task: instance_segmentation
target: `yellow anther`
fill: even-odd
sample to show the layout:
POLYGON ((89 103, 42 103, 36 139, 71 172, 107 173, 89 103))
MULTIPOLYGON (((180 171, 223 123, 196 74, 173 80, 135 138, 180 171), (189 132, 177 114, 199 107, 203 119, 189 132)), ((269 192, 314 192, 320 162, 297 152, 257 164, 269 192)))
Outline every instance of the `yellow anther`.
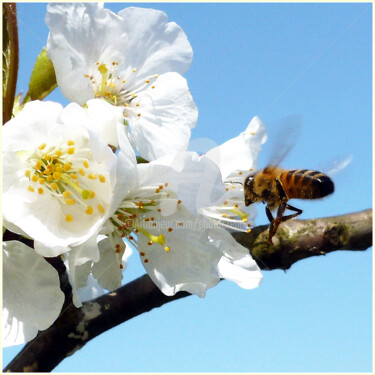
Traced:
POLYGON ((255 132, 252 132, 249 134, 254 135, 255 135, 255 132))
POLYGON ((101 175, 98 175, 99 180, 101 183, 105 183, 106 179, 105 180, 105 176, 101 175))
POLYGON ((86 175, 85 174, 85 172, 81 167, 78 171, 78 173, 82 176, 86 175))
POLYGON ((95 192, 94 191, 90 191, 88 198, 89 199, 93 199, 95 196, 95 192))
POLYGON ((91 206, 87 206, 87 209, 85 211, 86 214, 91 215, 93 212, 93 208, 91 206))
POLYGON ((169 252, 170 250, 170 248, 166 246, 165 248, 164 248, 166 252, 169 252))
POLYGON ((60 180, 61 178, 61 173, 59 172, 54 172, 53 174, 53 178, 56 180, 60 180))
POLYGON ((48 175, 46 179, 48 181, 46 182, 51 182, 53 180, 53 176, 52 175, 48 175))
POLYGON ((44 192, 44 189, 41 187, 38 188, 38 193, 41 194, 45 193, 44 192))
POLYGON ((66 198, 65 201, 66 204, 69 205, 73 205, 77 202, 75 200, 70 198, 66 198))
POLYGON ((56 191, 58 189, 58 185, 54 182, 53 181, 50 185, 51 188, 56 191))
POLYGON ((69 198, 71 196, 71 192, 67 190, 63 192, 62 195, 64 198, 69 198))
POLYGON ((98 204, 97 209, 98 207, 98 211, 101 213, 105 213, 103 212, 105 211, 102 205, 100 204, 98 204))
POLYGON ((222 217, 225 218, 228 216, 224 213, 223 215, 222 213, 222 217))
POLYGON ((150 82, 150 80, 148 79, 145 81, 148 85, 150 82))
POLYGON ((55 171, 58 172, 62 172, 63 171, 63 167, 59 164, 56 164, 55 167, 55 171))
POLYGON ((140 117, 141 115, 141 113, 138 113, 137 116, 140 117))
POLYGON ((89 168, 89 164, 87 160, 85 160, 83 161, 83 165, 85 168, 89 168))
POLYGON ((25 173, 25 177, 30 178, 31 172, 30 170, 26 170, 25 173))
POLYGON ((39 150, 43 150, 46 146, 46 143, 42 143, 38 148, 39 150))
POLYGON ((152 85, 151 88, 154 89, 155 87, 155 85, 152 85))
POLYGON ((70 163, 68 163, 64 164, 64 168, 63 166, 64 171, 66 171, 66 172, 70 170, 72 166, 70 163))
POLYGON ((136 68, 133 68, 132 71, 133 72, 135 73, 136 72, 136 68))
POLYGON ((69 147, 67 151, 67 153, 71 155, 74 154, 75 150, 75 148, 73 147, 69 147))
POLYGON ((63 153, 61 150, 56 150, 55 152, 55 156, 59 158, 60 157, 64 154, 63 153))
POLYGON ((141 105, 138 103, 136 103, 136 106, 139 107, 141 105))
POLYGON ((133 93, 131 94, 132 98, 135 98, 137 96, 135 95, 137 94, 133 93))
POLYGON ((35 174, 31 177, 31 181, 36 182, 38 181, 39 177, 35 174))
POLYGON ((44 157, 46 161, 50 161, 51 160, 51 156, 49 154, 45 154, 44 157))
POLYGON ((68 222, 72 222, 73 220, 73 216, 69 214, 67 214, 65 218, 66 221, 68 222))
POLYGON ((78 179, 77 175, 73 173, 72 173, 69 175, 72 179, 77 180, 78 179))
POLYGON ((90 179, 95 179, 98 177, 94 174, 88 174, 87 178, 88 177, 90 179))
POLYGON ((42 162, 39 160, 38 159, 35 165, 35 169, 37 170, 40 170, 42 166, 42 162))
POLYGON ((32 186, 28 186, 27 188, 30 192, 34 192, 35 190, 32 186))
POLYGON ((45 179, 43 178, 39 178, 38 183, 39 181, 39 184, 43 185, 45 183, 45 179))

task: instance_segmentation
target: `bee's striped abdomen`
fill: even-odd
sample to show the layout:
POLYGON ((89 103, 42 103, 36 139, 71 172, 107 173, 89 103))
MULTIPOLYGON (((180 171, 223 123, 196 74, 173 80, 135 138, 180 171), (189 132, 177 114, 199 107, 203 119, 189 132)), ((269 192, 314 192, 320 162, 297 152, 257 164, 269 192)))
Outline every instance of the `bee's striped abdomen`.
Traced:
POLYGON ((298 169, 300 170, 292 170, 284 172, 280 175, 280 181, 282 184, 288 199, 296 198, 299 199, 315 199, 322 198, 334 192, 334 185, 331 179, 323 173, 312 170, 298 169))

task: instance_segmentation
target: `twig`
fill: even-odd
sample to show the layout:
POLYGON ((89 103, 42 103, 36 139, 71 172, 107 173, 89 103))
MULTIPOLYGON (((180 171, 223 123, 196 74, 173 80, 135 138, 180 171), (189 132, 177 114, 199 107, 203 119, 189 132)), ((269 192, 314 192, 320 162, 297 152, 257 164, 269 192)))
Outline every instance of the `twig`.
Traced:
MULTIPOLYGON (((37 337, 26 345, 23 349, 4 370, 10 372, 45 372, 50 371, 58 365, 61 361, 81 348, 89 341, 100 334, 128 320, 169 302, 186 297, 189 293, 181 292, 172 297, 165 296, 155 285, 148 276, 144 275, 113 292, 102 296, 84 304, 79 310, 71 304, 66 307, 53 325, 46 330, 39 333, 37 337)), ((249 248, 260 268, 269 270, 278 268, 286 269, 299 260, 312 256, 322 255, 335 250, 346 250, 363 251, 372 245, 372 209, 341 216, 310 220, 292 220, 281 225, 274 239, 275 246, 267 249, 268 226, 257 227, 249 234, 235 233, 234 238, 243 245, 249 248)))

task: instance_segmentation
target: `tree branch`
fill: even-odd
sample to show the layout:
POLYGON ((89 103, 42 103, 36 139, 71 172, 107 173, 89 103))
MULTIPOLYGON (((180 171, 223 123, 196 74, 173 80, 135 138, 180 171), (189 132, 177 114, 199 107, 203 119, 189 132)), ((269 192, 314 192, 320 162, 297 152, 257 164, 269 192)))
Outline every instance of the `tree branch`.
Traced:
MULTIPOLYGON (((65 308, 53 325, 46 330, 39 333, 37 337, 26 345, 23 349, 4 370, 10 372, 43 372, 50 371, 55 367, 65 358, 81 348, 90 340, 102 333, 132 318, 169 302, 188 296, 189 293, 181 292, 172 297, 165 296, 155 285, 148 276, 144 275, 113 292, 102 296, 92 301, 84 303, 81 309, 77 309, 71 304, 65 308)), ((278 269, 289 269, 295 262, 308 257, 322 255, 335 250, 348 250, 361 251, 366 249, 372 245, 372 209, 365 211, 334 217, 310 220, 292 220, 281 225, 274 239, 274 246, 267 248, 268 226, 255 227, 250 234, 238 233, 233 234, 235 239, 250 250, 261 269, 267 270, 278 269)))

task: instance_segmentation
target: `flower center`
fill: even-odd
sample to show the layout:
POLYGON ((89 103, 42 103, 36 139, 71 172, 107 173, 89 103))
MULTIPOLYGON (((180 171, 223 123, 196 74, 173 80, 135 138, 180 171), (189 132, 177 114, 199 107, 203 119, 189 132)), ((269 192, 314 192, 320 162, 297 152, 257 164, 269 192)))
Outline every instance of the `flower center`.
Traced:
POLYGON ((245 207, 243 197, 243 185, 238 183, 228 182, 224 182, 225 188, 227 193, 225 201, 221 205, 205 208, 201 210, 202 214, 209 219, 213 220, 220 225, 236 231, 251 232, 252 223, 248 221, 249 214, 244 211, 245 207))
POLYGON ((145 248, 140 251, 138 241, 141 235, 148 240, 147 245, 150 246, 156 244, 162 247, 168 253, 170 249, 167 244, 168 240, 168 234, 174 229, 170 226, 165 224, 166 222, 162 215, 163 210, 175 210, 182 202, 176 199, 176 194, 167 190, 168 182, 163 185, 157 185, 142 187, 132 192, 132 196, 123 201, 115 213, 110 219, 112 225, 115 233, 129 240, 139 252, 144 262, 149 262, 145 248))
POLYGON ((124 117, 131 115, 141 116, 139 97, 140 92, 145 91, 148 87, 155 88, 154 82, 158 78, 158 74, 151 75, 142 80, 137 80, 136 75, 137 69, 133 68, 127 73, 121 74, 118 70, 119 65, 117 61, 113 61, 110 65, 97 61, 93 74, 85 74, 84 76, 89 79, 96 98, 102 98, 106 100, 111 104, 117 106, 124 106, 124 117))
MULTIPOLYGON (((27 190, 32 193, 36 193, 41 195, 45 193, 52 195, 64 206, 78 206, 82 208, 87 215, 92 215, 95 211, 101 215, 106 211, 96 196, 95 190, 88 187, 94 185, 89 181, 96 180, 103 184, 106 183, 106 177, 100 174, 91 173, 89 162, 91 157, 91 153, 89 149, 80 149, 76 151, 74 140, 69 140, 60 147, 48 146, 43 142, 36 150, 30 152, 20 151, 16 154, 27 163, 27 168, 25 172, 25 176, 31 183, 27 186, 27 190)), ((73 222, 74 217, 72 213, 66 213, 65 218, 66 222, 73 222)))

